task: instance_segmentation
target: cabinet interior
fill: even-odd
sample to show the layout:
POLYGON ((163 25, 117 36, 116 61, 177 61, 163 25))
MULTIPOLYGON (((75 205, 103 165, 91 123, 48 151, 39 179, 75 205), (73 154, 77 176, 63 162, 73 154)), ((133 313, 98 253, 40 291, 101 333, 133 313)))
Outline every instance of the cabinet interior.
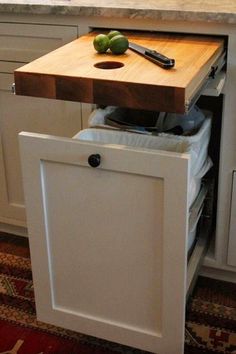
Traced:
MULTIPOLYGON (((209 245, 208 255, 209 253, 214 258, 215 248, 215 238, 216 220, 217 204, 218 188, 219 170, 220 148, 221 133, 222 115, 224 95, 222 94, 218 96, 205 96, 203 95, 197 100, 196 105, 202 110, 209 113, 212 118, 211 135, 208 150, 209 155, 213 163, 213 165, 209 172, 203 177, 203 182, 207 184, 208 192, 202 217, 210 220, 209 245)), ((144 127, 155 126, 156 120, 157 112, 144 110, 132 110, 127 109, 127 113, 129 116, 129 122, 134 123, 135 121, 139 125, 143 125, 144 127)), ((199 223, 198 232, 200 234, 200 227, 207 227, 204 223, 199 223)), ((105 108, 105 106, 97 105, 96 108, 105 108)), ((190 259, 191 253, 190 252, 189 257, 190 259)))
POLYGON ((212 121, 211 136, 208 151, 211 158, 213 162, 213 166, 206 176, 209 180, 211 184, 210 196, 211 200, 211 210, 209 215, 212 219, 211 225, 212 225, 209 253, 210 256, 214 257, 215 249, 215 234, 216 222, 217 202, 218 190, 219 170, 220 148, 221 134, 222 120, 223 108, 224 96, 222 93, 219 97, 205 96, 201 96, 198 101, 197 104, 199 108, 210 111, 212 115, 212 121))

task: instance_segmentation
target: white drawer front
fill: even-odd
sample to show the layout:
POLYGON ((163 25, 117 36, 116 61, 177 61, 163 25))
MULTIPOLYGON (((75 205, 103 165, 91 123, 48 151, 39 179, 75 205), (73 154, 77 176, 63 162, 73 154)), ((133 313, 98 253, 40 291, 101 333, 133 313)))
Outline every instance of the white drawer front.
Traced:
POLYGON ((31 247, 38 317, 42 320, 78 331, 153 352, 181 354, 183 350, 186 279, 187 268, 188 188, 189 155, 87 142, 36 134, 20 133, 20 142, 31 247), (89 167, 88 157, 92 154, 101 154, 101 163, 97 168, 89 167), (46 296, 41 297, 42 290, 46 296))
POLYGON ((10 61, 27 62, 31 61, 49 52, 78 37, 76 26, 63 26, 49 25, 4 23, 0 23, 0 60, 10 61))
MULTIPOLYGON (((0 61, 0 73, 12 74, 14 71, 15 70, 20 67, 24 65, 24 63, 20 62, 12 62, 4 61, 0 61)), ((14 77, 12 79, 14 82, 14 77)), ((1 85, 1 81, 0 83, 1 85)))
POLYGON ((14 81, 14 76, 11 74, 4 72, 6 73, 0 73, 0 90, 6 91, 10 91, 11 93, 12 89, 12 85, 14 81))

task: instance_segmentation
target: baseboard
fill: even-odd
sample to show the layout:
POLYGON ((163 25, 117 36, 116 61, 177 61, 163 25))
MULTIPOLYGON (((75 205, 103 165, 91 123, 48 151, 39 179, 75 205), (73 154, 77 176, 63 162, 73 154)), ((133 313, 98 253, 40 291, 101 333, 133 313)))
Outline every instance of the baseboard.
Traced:
POLYGON ((227 270, 220 269, 203 266, 200 270, 199 275, 205 276, 211 278, 229 282, 236 283, 236 272, 231 271, 227 270))
POLYGON ((19 236, 28 237, 28 233, 27 228, 19 226, 11 225, 10 224, 0 223, 0 231, 3 232, 16 235, 19 236))

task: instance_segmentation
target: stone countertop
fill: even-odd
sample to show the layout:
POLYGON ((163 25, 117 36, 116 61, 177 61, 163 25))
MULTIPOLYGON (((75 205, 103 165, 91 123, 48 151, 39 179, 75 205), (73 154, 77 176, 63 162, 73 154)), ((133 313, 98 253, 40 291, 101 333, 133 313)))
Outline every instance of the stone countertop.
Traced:
POLYGON ((36 14, 49 14, 87 16, 120 17, 145 19, 170 20, 198 21, 222 23, 236 24, 236 0, 5 0, 0 2, 0 13, 36 14))

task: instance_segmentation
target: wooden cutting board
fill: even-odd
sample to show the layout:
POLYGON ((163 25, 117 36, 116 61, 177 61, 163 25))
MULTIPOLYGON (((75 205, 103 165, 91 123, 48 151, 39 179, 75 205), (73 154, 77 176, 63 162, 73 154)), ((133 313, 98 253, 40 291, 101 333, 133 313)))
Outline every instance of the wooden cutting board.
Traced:
POLYGON ((184 113, 188 104, 209 74, 213 65, 223 52, 224 48, 224 42, 222 38, 212 37, 142 32, 125 32, 130 41, 157 51, 175 60, 176 64, 174 68, 167 70, 161 68, 155 64, 129 49, 123 55, 114 55, 110 52, 103 54, 96 53, 93 46, 93 39, 98 32, 92 32, 75 40, 68 44, 20 68, 15 71, 15 80, 16 94, 32 96, 84 102, 161 111, 184 113))

